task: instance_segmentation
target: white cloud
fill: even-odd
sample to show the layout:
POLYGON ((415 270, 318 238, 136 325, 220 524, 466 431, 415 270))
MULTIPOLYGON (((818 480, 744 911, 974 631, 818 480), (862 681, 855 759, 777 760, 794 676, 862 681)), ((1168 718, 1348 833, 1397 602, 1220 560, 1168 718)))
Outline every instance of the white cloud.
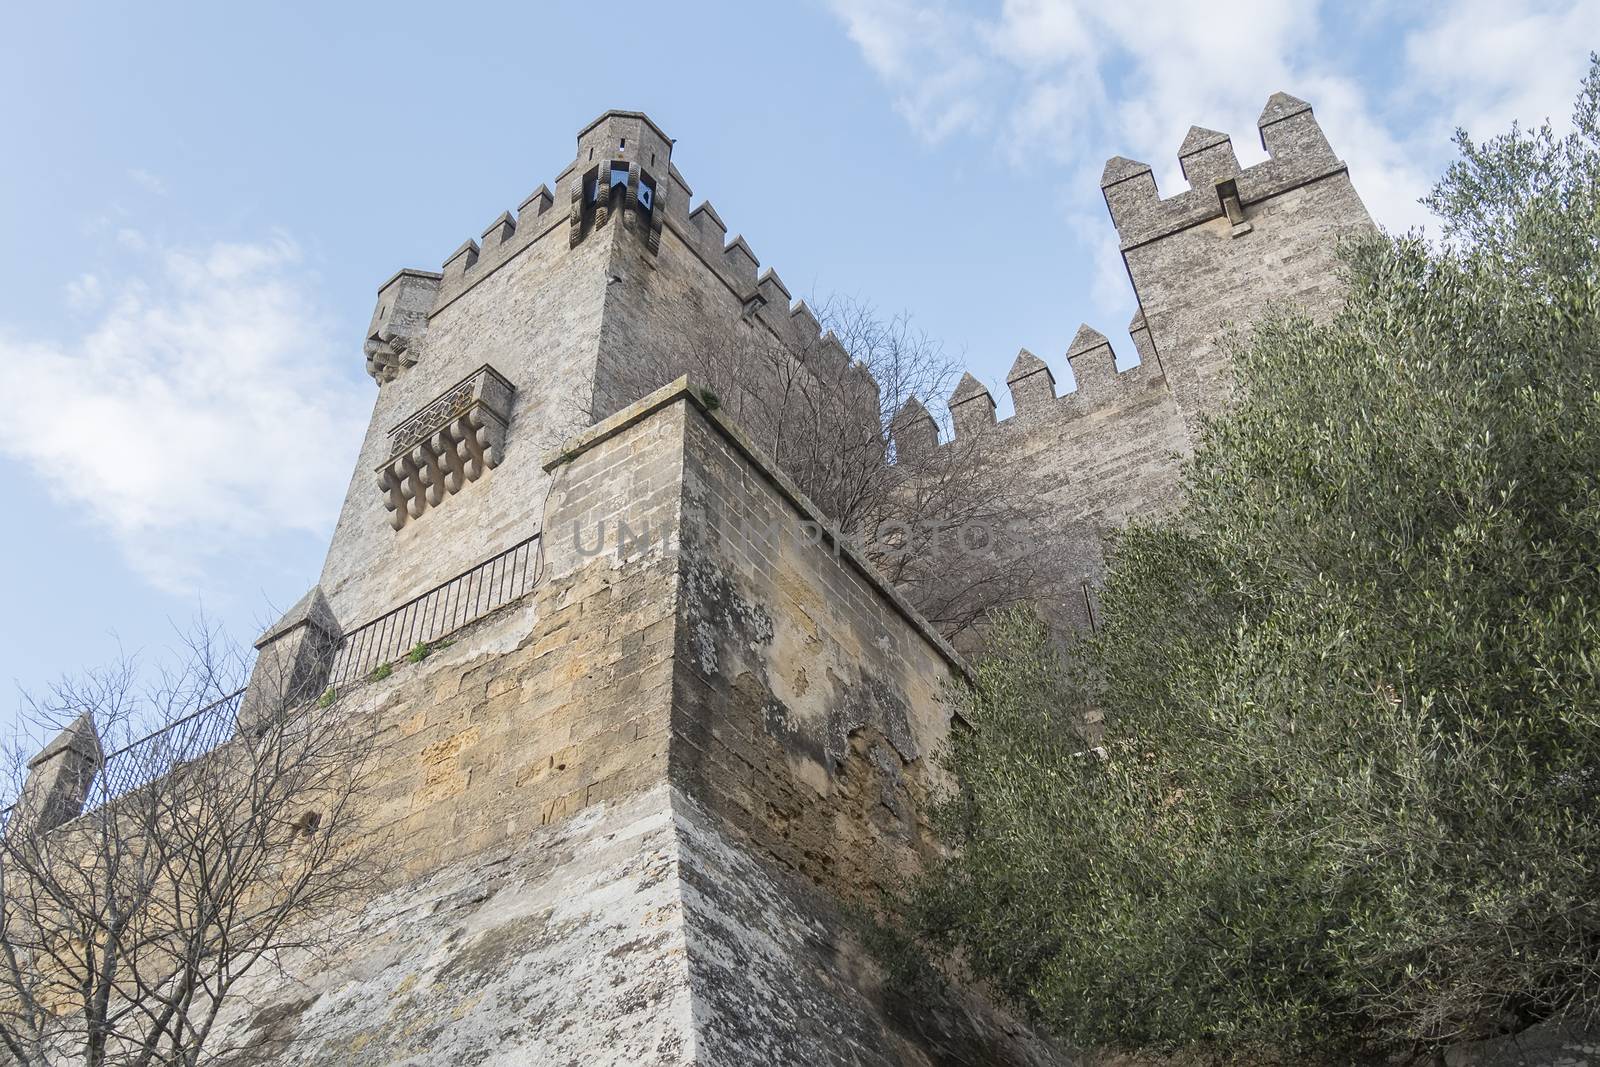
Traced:
POLYGON ((1436 98, 1450 126, 1463 126, 1479 138, 1503 131, 1514 119, 1526 125, 1548 118, 1559 124, 1568 118, 1570 105, 1587 64, 1587 50, 1600 40, 1600 5, 1585 3, 1486 2, 1482 0, 1463 0, 1406 39, 1410 89, 1436 98))
POLYGON ((160 196, 166 195, 167 189, 165 182, 159 176, 141 168, 130 168, 127 173, 130 180, 150 193, 160 196))
POLYGON ((98 276, 93 273, 87 272, 69 282, 65 288, 65 294, 68 305, 75 310, 86 311, 97 307, 103 299, 103 286, 98 276))
POLYGON ((1021 167, 1045 157, 1067 167, 1091 214, 1105 224, 1092 195, 1102 161, 1116 153, 1149 161, 1166 195, 1185 188, 1174 155, 1189 125, 1200 124, 1232 134, 1242 163, 1263 159, 1254 124, 1267 95, 1281 89, 1309 99, 1376 219, 1391 229, 1404 229, 1426 221, 1417 202, 1449 155, 1448 135, 1458 123, 1487 135, 1517 120, 1564 119, 1587 60, 1585 48, 1600 36, 1600 6, 1584 0, 1466 0, 1403 23, 1397 7, 1357 20, 1345 5, 1315 0, 1239 0, 1220 17, 1216 7, 1187 0, 1114 4, 1064 0, 1007 0, 997 13, 972 11, 950 2, 913 3, 909 0, 835 0, 834 9, 912 127, 931 143, 957 136, 992 137, 1002 155, 1021 167), (1354 70, 1327 45, 1342 34, 1404 35, 1400 70, 1354 70))
POLYGON ((0 323, 0 380, 9 396, 23 398, 0 424, 0 450, 29 467, 61 499, 109 530, 144 576, 167 589, 192 593, 205 565, 227 558, 241 546, 286 530, 327 531, 348 479, 347 452, 360 433, 371 397, 352 376, 336 373, 343 348, 332 341, 297 246, 284 236, 257 243, 149 251, 138 259, 139 270, 84 276, 68 288, 70 298, 97 301, 100 309, 81 336, 55 341, 23 339, 0 323))

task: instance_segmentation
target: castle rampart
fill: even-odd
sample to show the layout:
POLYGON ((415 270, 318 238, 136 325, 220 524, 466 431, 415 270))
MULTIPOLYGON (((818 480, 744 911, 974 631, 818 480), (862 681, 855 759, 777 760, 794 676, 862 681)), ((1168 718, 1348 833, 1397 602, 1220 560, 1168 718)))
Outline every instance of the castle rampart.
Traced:
POLYGON ((370 823, 390 833, 405 873, 362 910, 335 960, 290 962, 300 985, 263 973, 230 1031, 280 1043, 278 1062, 534 1062, 731 1064, 798 1062, 889 1065, 964 1062, 1040 1065, 1063 1062, 1014 1023, 956 992, 937 1010, 908 1018, 883 990, 881 972, 849 932, 839 901, 867 902, 936 849, 926 821, 926 795, 939 776, 931 757, 953 725, 938 688, 962 669, 954 653, 870 567, 827 534, 822 517, 749 440, 680 381, 555 448, 545 459, 556 480, 542 516, 544 553, 535 593, 458 635, 454 644, 340 698, 373 709, 391 726, 370 823))
MULTIPOLYGON (((642 113, 609 111, 581 130, 573 163, 430 271, 402 270, 381 287, 364 350, 379 392, 319 585, 260 641, 262 670, 244 699, 311 698, 321 680, 308 672, 355 627, 511 546, 537 546, 534 574, 438 646, 332 695, 383 722, 387 742, 365 822, 395 843, 398 871, 354 917, 332 959, 290 958, 239 1000, 228 1034, 279 1063, 1040 1064, 1066 1060, 1025 1028, 957 990, 909 1011, 892 997, 842 915, 937 853, 926 812, 941 775, 932 757, 955 725, 941 689, 965 670, 957 653, 849 546, 717 402, 678 376, 707 354, 775 344, 821 381, 864 372, 706 201, 693 208, 668 137, 642 113)), ((1084 325, 1065 352, 1077 389, 1059 396, 1050 363, 1023 349, 1007 374, 1015 414, 998 421, 993 393, 968 374, 949 399, 953 441, 915 399, 892 420, 893 459, 971 447, 979 471, 1020 474, 1038 507, 1038 529, 1077 584, 1048 609, 1072 627, 1091 627, 1107 532, 1171 505, 1200 420, 1228 402, 1228 366, 1215 338, 1281 298, 1324 314, 1337 298, 1336 243, 1373 227, 1307 105, 1278 93, 1260 118, 1269 161, 1242 170, 1225 135, 1194 127, 1178 152, 1190 190, 1162 200, 1148 166, 1119 158, 1107 163, 1104 191, 1140 305, 1128 332, 1141 364, 1118 372, 1111 341, 1084 325)), ((56 818, 77 779, 62 747, 40 766, 56 818)))
POLYGON ((940 445, 934 422, 918 404, 901 413, 892 430, 897 448, 972 447, 989 462, 1022 477, 1050 516, 1036 534, 1066 554, 1082 593, 1051 607, 1056 620, 1075 630, 1093 627, 1093 594, 1104 567, 1104 538, 1131 518, 1157 515, 1177 499, 1181 460, 1192 451, 1204 417, 1226 407, 1233 385, 1223 338, 1232 330, 1243 330, 1276 300, 1317 316, 1329 313, 1338 301, 1337 247, 1345 240, 1376 232, 1347 175, 1306 103, 1281 92, 1269 99, 1258 126, 1269 160, 1242 169, 1227 135, 1193 126, 1177 151, 1189 189, 1162 199, 1149 165, 1116 156, 1106 164, 1101 185, 1140 306, 1127 330, 1140 362, 1120 371, 1109 339, 1088 325, 1081 325, 1065 353, 1076 387, 1060 396, 1049 364, 1023 348, 1006 376, 1015 414, 997 422, 993 395, 971 375, 965 375, 948 401, 953 439, 940 445))

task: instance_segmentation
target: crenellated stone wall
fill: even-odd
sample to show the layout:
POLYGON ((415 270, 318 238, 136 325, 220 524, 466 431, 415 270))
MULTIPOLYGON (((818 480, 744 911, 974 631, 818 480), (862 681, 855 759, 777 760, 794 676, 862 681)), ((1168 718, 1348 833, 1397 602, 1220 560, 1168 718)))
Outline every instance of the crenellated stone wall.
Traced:
MULTIPOLYGON (((1189 189, 1162 199, 1149 165, 1117 156, 1107 163, 1101 184, 1140 307, 1126 331, 1140 362, 1119 371, 1110 340, 1085 323, 1065 353, 1076 387, 1060 395, 1049 364, 1024 348, 1006 375, 1015 415, 997 423, 993 396, 968 374, 948 400, 954 437, 976 440, 976 451, 989 463, 1020 475, 1051 513, 1036 535, 1065 553, 1077 591, 1046 607, 1066 631, 1094 627, 1094 589, 1103 573, 1106 538, 1132 518, 1157 516, 1177 502, 1182 461, 1193 451, 1204 417, 1223 411, 1232 397, 1231 368, 1223 341, 1230 332, 1244 330, 1276 302, 1320 316, 1332 313, 1340 298, 1337 251, 1342 242, 1377 232, 1341 161, 1335 156, 1307 103, 1280 92, 1267 102, 1258 126, 1269 160, 1242 169, 1226 134, 1194 126, 1177 152, 1189 189)), ((931 448, 935 427, 918 405, 896 421, 895 440, 899 447, 931 448)))
MULTIPOLYGON (((336 694, 352 714, 373 714, 385 729, 364 825, 392 845, 392 875, 353 909, 332 952, 256 973, 224 1028, 233 1063, 1042 1065, 1068 1062, 1050 1043, 961 989, 914 1006, 897 999, 851 929, 850 913, 939 853, 927 820, 931 795, 946 787, 933 757, 955 727, 941 689, 965 670, 959 655, 827 525, 827 519, 736 425, 739 403, 716 403, 679 376, 709 349, 776 345, 822 381, 863 371, 706 201, 695 207, 663 131, 639 112, 609 111, 581 130, 573 163, 432 271, 402 270, 380 289, 364 352, 379 393, 318 587, 260 642, 296 698, 319 691, 304 669, 356 627, 537 533, 531 592, 474 620, 420 660, 336 694)), ((1040 508, 1039 530, 1073 580, 1051 612, 1071 629, 1092 628, 1106 533, 1171 505, 1200 419, 1228 403, 1228 365, 1216 338, 1282 298, 1325 314, 1336 298, 1335 245, 1373 227, 1306 104, 1279 93, 1260 120, 1270 161, 1241 171, 1225 135, 1195 127, 1178 152, 1190 190, 1161 200, 1148 165, 1112 159, 1103 186, 1141 308, 1128 330, 1141 364, 1118 372, 1111 341, 1085 325, 1064 355, 1078 387, 1060 396, 1049 362, 1023 350, 1007 375, 1016 414, 1000 421, 989 389, 966 375, 948 404, 957 443, 976 443, 979 471, 1019 473, 1040 508)), ((893 420, 894 454, 952 447, 915 401, 893 420)), ((75 778, 48 765, 38 788, 70 799, 75 778)), ((859 392, 875 417, 876 385, 859 392)))
POLYGON ((1166 377, 1191 437, 1201 418, 1225 405, 1231 389, 1227 354, 1218 341, 1230 330, 1246 326, 1275 301, 1293 303, 1315 314, 1330 313, 1340 296, 1336 254, 1340 242, 1377 232, 1351 181, 1347 166, 1336 157, 1308 104, 1281 91, 1269 98, 1257 126, 1269 160, 1241 170, 1228 136, 1194 126, 1180 149, 1180 159, 1190 190, 1161 199, 1149 166, 1117 157, 1106 165, 1102 189, 1149 333, 1152 352, 1166 377))

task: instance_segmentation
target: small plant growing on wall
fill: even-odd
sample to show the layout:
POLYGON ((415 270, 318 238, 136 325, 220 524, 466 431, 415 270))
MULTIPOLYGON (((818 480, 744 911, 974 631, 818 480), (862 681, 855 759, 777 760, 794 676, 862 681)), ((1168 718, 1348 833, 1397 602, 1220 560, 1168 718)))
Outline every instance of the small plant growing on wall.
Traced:
POLYGON ((373 682, 381 681, 389 677, 392 673, 392 664, 385 662, 374 669, 368 679, 373 682))
POLYGON ((418 663, 425 659, 430 654, 431 650, 428 644, 424 642, 418 642, 410 650, 407 657, 408 661, 412 663, 418 663))
POLYGON ((335 687, 330 685, 321 695, 316 702, 319 709, 325 709, 331 705, 337 698, 337 691, 335 687))

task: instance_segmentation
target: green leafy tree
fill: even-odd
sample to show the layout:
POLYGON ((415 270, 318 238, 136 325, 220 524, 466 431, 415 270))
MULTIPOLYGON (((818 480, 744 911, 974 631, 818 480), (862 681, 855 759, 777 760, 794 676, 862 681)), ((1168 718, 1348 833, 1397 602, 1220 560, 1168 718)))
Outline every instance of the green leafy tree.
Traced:
POLYGON ((1206 428, 1176 514, 1124 532, 1103 592, 1103 630, 1062 663, 1039 622, 1015 613, 996 622, 990 654, 960 698, 974 727, 948 753, 962 787, 938 812, 953 855, 907 894, 906 931, 1080 1043, 1257 1063, 1437 1058, 1442 1047, 1560 1016, 1593 1017, 1600 998, 1600 268, 1600 61, 1595 61, 1578 101, 1572 134, 1514 129, 1481 145, 1459 134, 1460 156, 1430 197, 1445 240, 1377 239, 1345 250, 1348 301, 1327 323, 1279 310, 1235 345, 1240 403, 1206 428), (1099 738, 1068 727, 1093 707, 1105 715, 1099 738))

